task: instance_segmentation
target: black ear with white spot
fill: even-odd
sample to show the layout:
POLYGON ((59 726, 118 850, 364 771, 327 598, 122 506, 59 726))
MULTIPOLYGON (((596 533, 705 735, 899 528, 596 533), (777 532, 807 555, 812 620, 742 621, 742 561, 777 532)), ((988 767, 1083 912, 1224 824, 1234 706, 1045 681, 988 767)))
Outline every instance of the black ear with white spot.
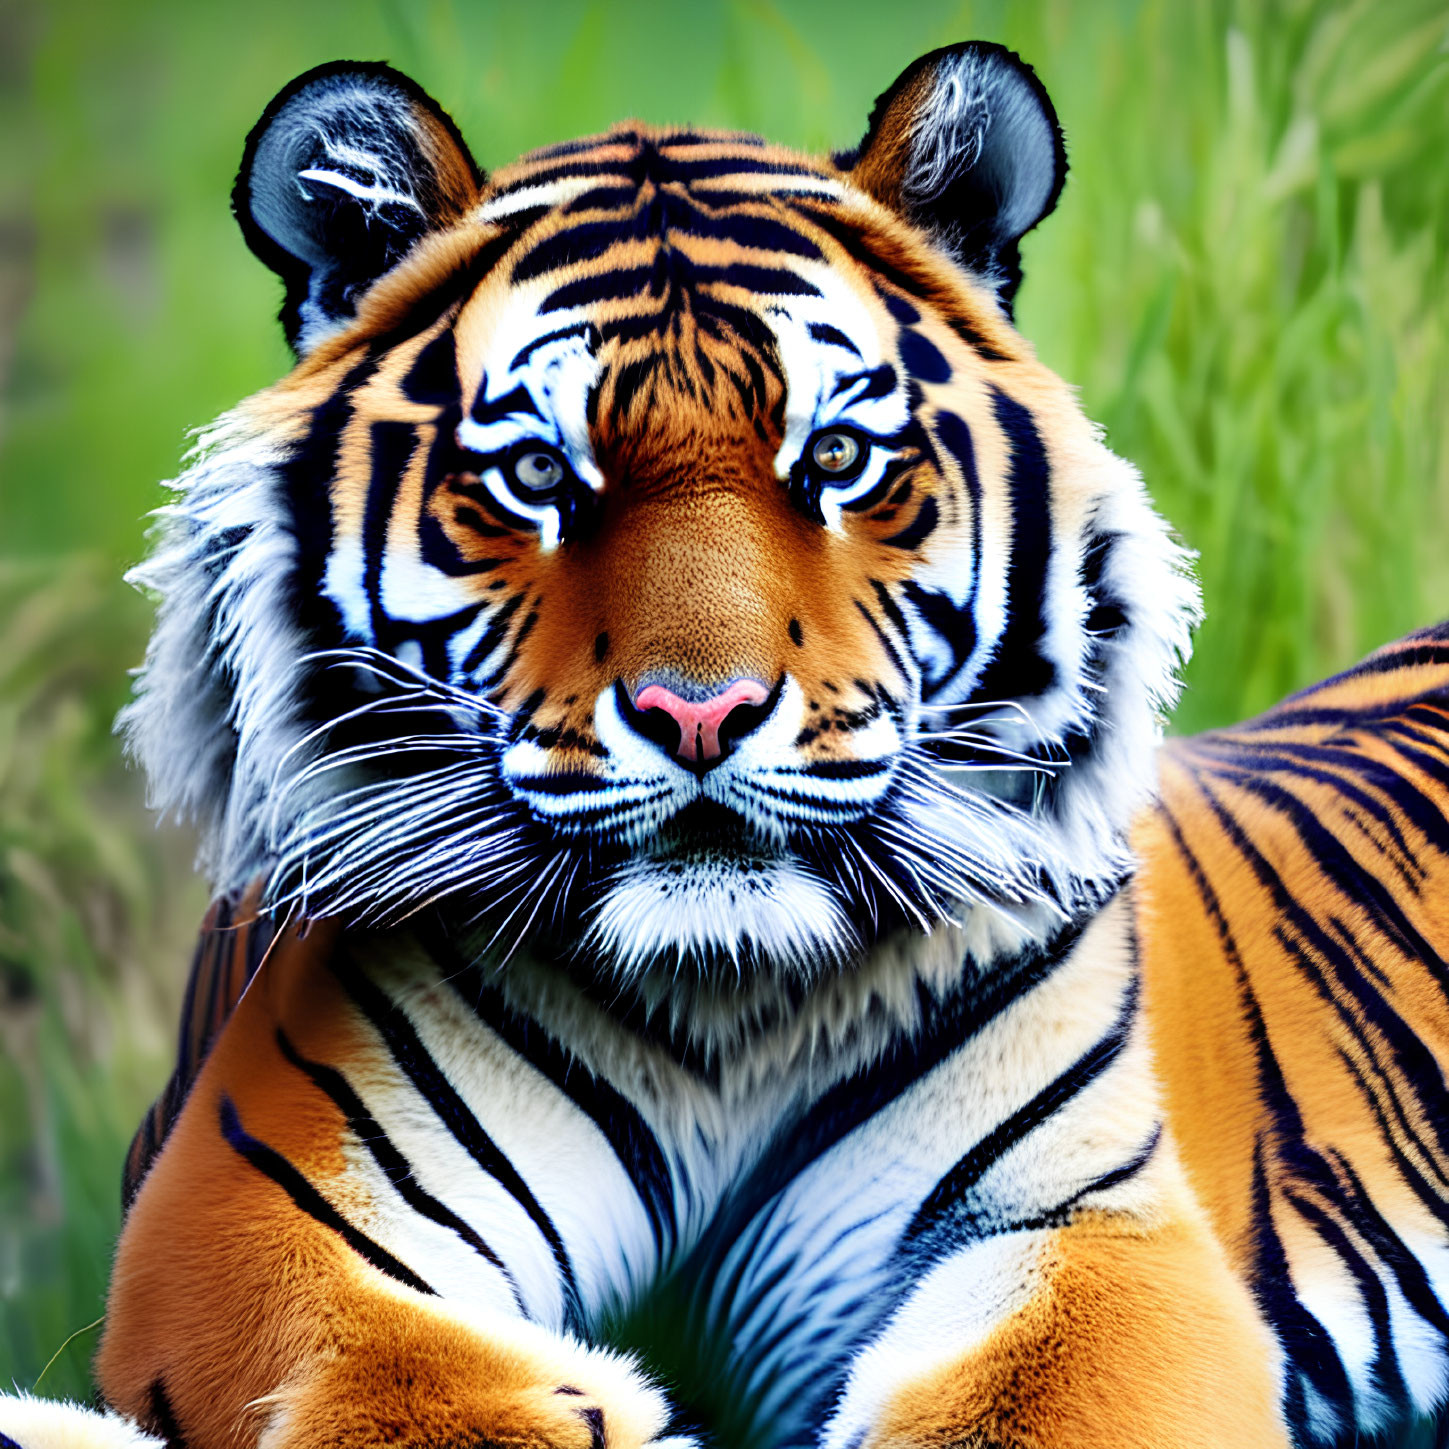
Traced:
POLYGON ((249 247, 287 283, 281 319, 293 348, 303 354, 331 329, 352 315, 357 297, 428 232, 458 219, 478 195, 482 178, 451 120, 416 84, 384 64, 341 62, 319 67, 297 78, 276 96, 249 135, 233 195, 233 207, 249 247))
POLYGON ((1008 311, 1021 279, 1018 240, 1054 208, 1067 172, 1064 144, 1054 108, 1032 69, 1013 52, 992 43, 971 42, 938 50, 916 60, 876 102, 865 136, 853 161, 852 180, 928 233, 952 257, 993 287, 1008 311))

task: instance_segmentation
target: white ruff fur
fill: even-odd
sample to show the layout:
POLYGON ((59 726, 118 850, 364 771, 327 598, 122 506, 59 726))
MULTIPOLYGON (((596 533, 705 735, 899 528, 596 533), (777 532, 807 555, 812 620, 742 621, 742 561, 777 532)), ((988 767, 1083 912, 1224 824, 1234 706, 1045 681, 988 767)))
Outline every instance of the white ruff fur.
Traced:
POLYGON ((14 1397, 0 1395, 0 1431, 24 1449, 163 1449, 163 1441, 148 1434, 113 1413, 102 1414, 78 1405, 35 1398, 25 1395, 14 1397))

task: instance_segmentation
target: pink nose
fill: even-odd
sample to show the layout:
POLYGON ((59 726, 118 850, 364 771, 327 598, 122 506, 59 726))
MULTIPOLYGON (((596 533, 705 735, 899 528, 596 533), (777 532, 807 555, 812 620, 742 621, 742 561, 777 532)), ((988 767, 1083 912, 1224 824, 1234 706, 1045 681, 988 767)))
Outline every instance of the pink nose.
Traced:
POLYGON ((701 763, 716 759, 721 755, 720 727, 733 711, 742 706, 758 706, 768 698, 768 690, 756 680, 736 680, 721 693, 700 702, 687 701, 661 685, 649 685, 638 694, 634 707, 641 711, 660 710, 668 714, 679 727, 678 757, 688 762, 701 763))

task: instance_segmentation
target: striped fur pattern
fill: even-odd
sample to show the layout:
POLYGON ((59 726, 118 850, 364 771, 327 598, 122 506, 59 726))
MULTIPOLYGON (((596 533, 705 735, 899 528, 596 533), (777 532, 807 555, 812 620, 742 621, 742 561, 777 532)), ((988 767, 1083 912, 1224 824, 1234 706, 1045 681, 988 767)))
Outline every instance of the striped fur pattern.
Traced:
MULTIPOLYGON (((1129 1384, 1134 1352, 1149 1351, 1158 1370, 1110 1420, 1116 1443, 1267 1444, 1277 1432, 1276 1349, 1191 1195, 1156 1097, 1128 897, 1118 896, 1092 919, 993 975, 962 974, 954 929, 915 949, 919 985, 906 985, 900 955, 874 960, 867 979, 837 982, 740 1052, 708 1061, 592 1000, 549 965, 519 959, 501 977, 461 963, 441 930, 345 936, 329 925, 283 932, 214 1048, 135 1200, 116 1270, 99 1374, 109 1399, 148 1424, 162 1400, 187 1445, 223 1444, 239 1433, 267 1446, 319 1443, 372 1444, 377 1423, 406 1423, 405 1443, 451 1445, 502 1441, 519 1394, 538 1416, 528 1442, 584 1443, 568 1416, 598 1412, 609 1445, 711 1434, 726 1443, 851 1445, 919 1412, 925 1383, 973 1354, 999 1373, 1011 1365, 992 1345, 1002 1326, 1050 1308, 1078 1321, 1064 1352, 1096 1363, 1112 1349, 1129 1384), (630 1347, 641 1327, 650 1369, 674 1390, 670 1399, 589 1343, 630 1347), (1171 1287, 1134 1283, 1136 1254, 1167 1265, 1171 1287), (226 1282, 227 1306, 174 1291, 189 1281, 226 1282), (1116 1342, 1126 1294, 1139 1318, 1132 1341, 1116 1342), (1216 1402, 1228 1371, 1242 1394, 1227 1410, 1216 1402), (677 1341, 659 1331, 678 1314, 677 1341)), ((1065 1370, 1024 1408, 989 1404, 983 1427, 1014 1412, 1070 1427, 1101 1412, 1065 1370)), ((1062 1434, 982 1442, 1085 1442, 1062 1434)))
POLYGON ((134 1137, 123 1175, 122 1205, 128 1209, 136 1189, 170 1130, 210 1049, 264 959, 275 935, 274 918, 259 911, 260 890, 253 890, 237 903, 223 896, 214 902, 202 924, 182 1004, 176 1065, 165 1090, 159 1095, 134 1137))
POLYGON ((1449 1128, 1443 1071, 1449 1056, 1449 831, 1449 627, 1440 626, 1387 647, 1341 677, 1292 698, 1248 725, 1171 744, 1162 759, 1162 801, 1136 832, 1146 871, 1140 894, 1145 990, 1164 1090, 1197 1194, 1288 1356, 1284 1411, 1299 1443, 1334 1443, 1397 1426, 1408 1403, 1424 1414, 1443 1401, 1449 1382, 1449 1128))
POLYGON ((283 277, 298 369, 217 426, 182 482, 146 578, 162 595, 159 624, 128 730, 162 804, 201 816, 221 897, 192 968, 177 1074, 135 1145, 97 1380, 128 1423, 186 1449, 521 1445, 577 1449, 927 1449, 1305 1449, 1398 1430, 1449 1390, 1443 1071, 1449 629, 1415 637, 1245 727, 1167 747, 1155 805, 1156 736, 1197 603, 1182 560, 1140 487, 1010 325, 1021 237, 1055 202, 1066 167, 1053 111, 1028 67, 994 46, 957 46, 921 59, 882 97, 856 152, 810 159, 747 136, 623 126, 482 177, 438 108, 384 67, 326 67, 284 90, 250 140, 236 199, 245 231, 283 277))

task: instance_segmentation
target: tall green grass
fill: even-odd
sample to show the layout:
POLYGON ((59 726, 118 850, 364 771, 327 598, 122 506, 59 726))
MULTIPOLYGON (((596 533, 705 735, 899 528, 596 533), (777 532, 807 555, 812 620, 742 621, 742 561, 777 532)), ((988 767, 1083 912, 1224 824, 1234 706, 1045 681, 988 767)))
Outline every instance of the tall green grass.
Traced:
MULTIPOLYGON (((1449 54, 1443 5, 1422 0, 1250 3, 1131 0, 844 5, 838 0, 730 0, 516 3, 419 0, 200 7, 178 0, 0 0, 0 1378, 28 1387, 68 1334, 100 1316, 125 1139, 166 1071, 171 1015, 204 892, 189 876, 186 838, 145 821, 136 780, 121 770, 108 724, 143 645, 147 611, 119 582, 190 429, 285 368, 274 281, 246 252, 226 207, 241 140, 277 86, 305 67, 340 56, 392 59, 451 108, 484 165, 627 116, 743 126, 810 149, 853 143, 876 93, 920 51, 969 35, 1006 42, 1033 62, 1055 99, 1068 135, 1073 172, 1058 212, 1027 244, 1019 321, 1047 361, 1071 381, 1200 557, 1207 609, 1177 726, 1190 730, 1244 716, 1400 632, 1449 612, 1449 54)), ((93 1332, 64 1351, 41 1385, 46 1392, 84 1393, 93 1332)))

